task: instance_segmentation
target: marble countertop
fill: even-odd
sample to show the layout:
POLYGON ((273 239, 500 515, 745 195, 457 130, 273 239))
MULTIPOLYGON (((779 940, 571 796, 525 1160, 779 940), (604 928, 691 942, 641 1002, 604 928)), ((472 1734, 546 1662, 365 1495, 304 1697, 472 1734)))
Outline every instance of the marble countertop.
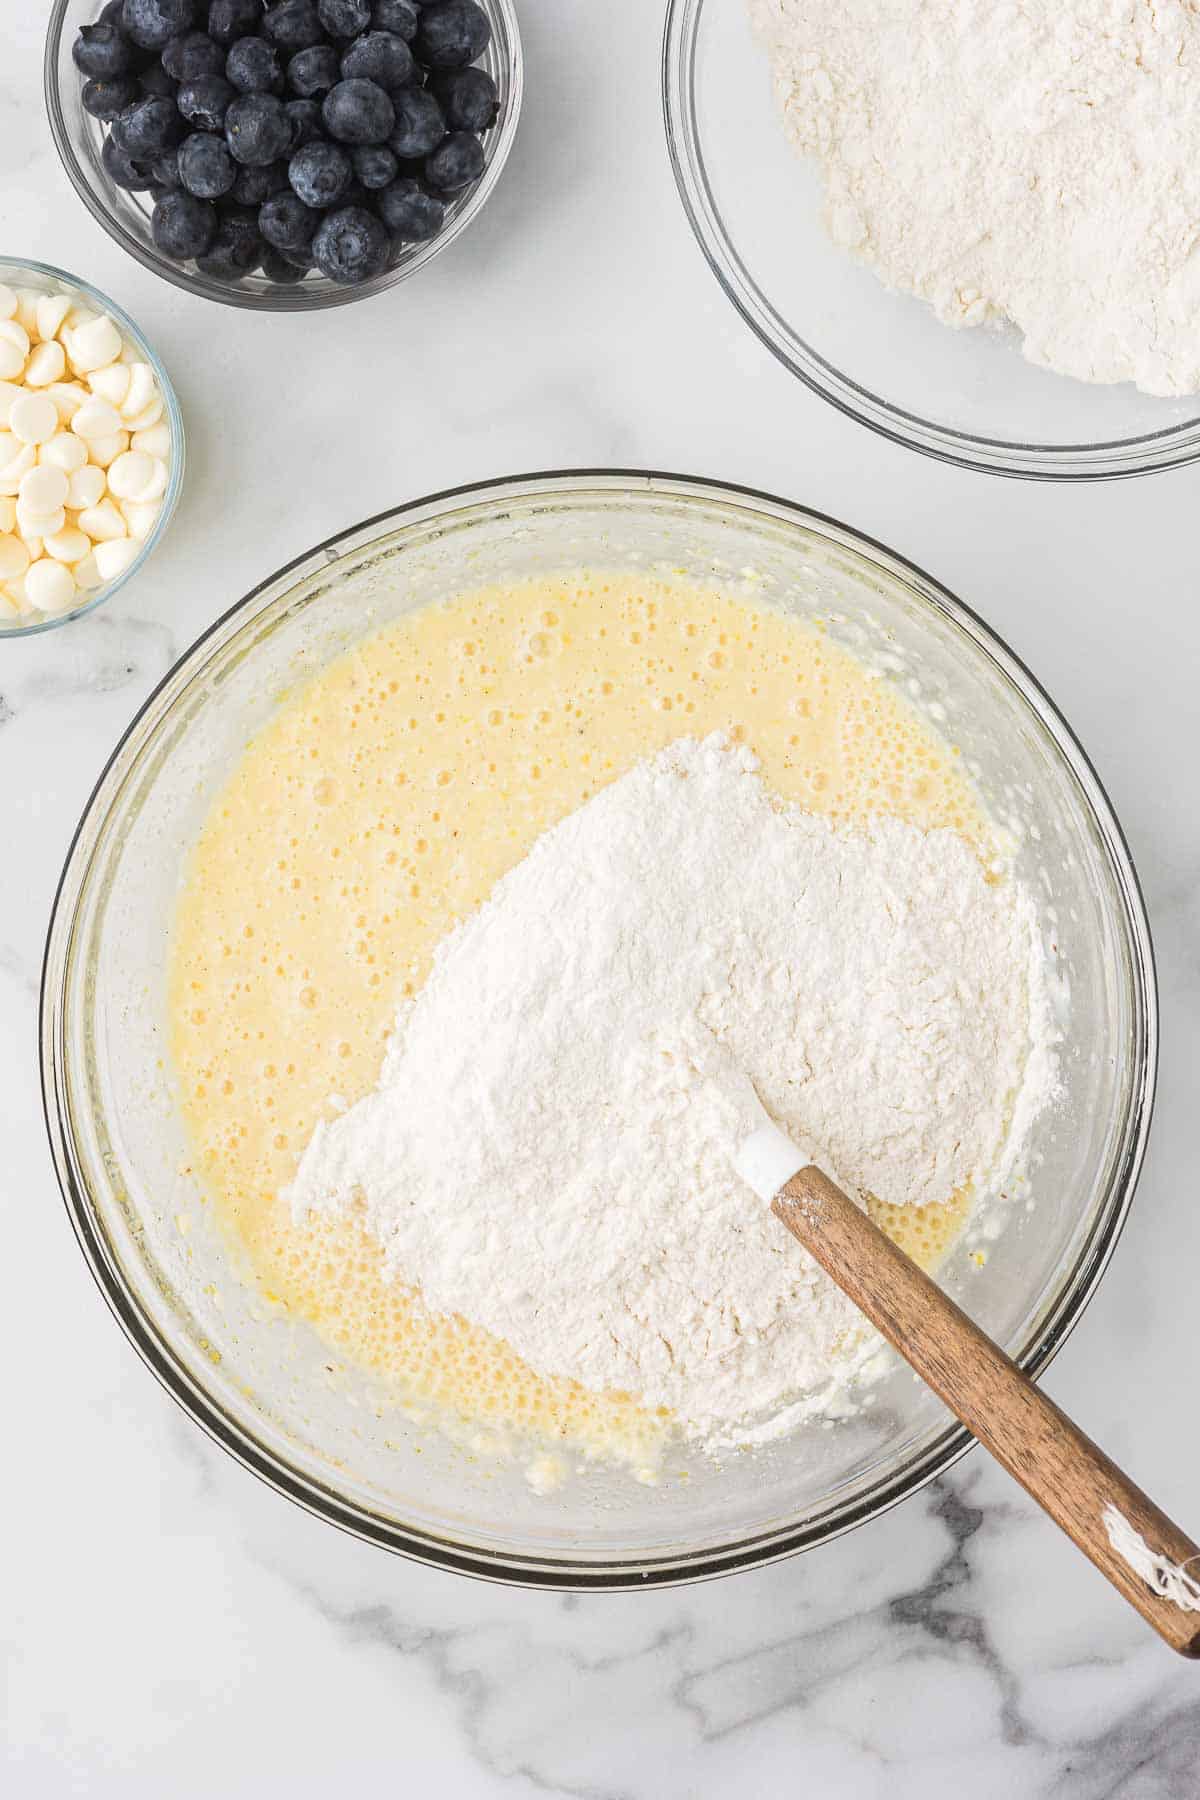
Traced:
POLYGON ((1046 1385, 1183 1524, 1200 1529, 1200 1448, 1194 1387, 1200 1218, 1195 1202, 1195 1072, 1200 1063, 1200 862, 1195 749, 1199 468, 1116 485, 1035 486, 956 471, 891 446, 842 417, 792 380, 743 327, 711 279, 681 214, 657 115, 660 7, 645 0, 520 0, 528 60, 528 106, 509 169, 481 221, 420 280, 365 305, 312 318, 236 313, 182 295, 128 260, 87 215, 59 166, 42 112, 39 7, 9 7, 0 109, 0 247, 87 275, 139 318, 175 377, 189 430, 189 473, 176 521, 146 576, 87 622, 0 650, 0 785, 6 868, 0 887, 0 1113, 4 1126, 2 1337, 11 1456, 0 1492, 7 1791, 15 1800, 312 1797, 370 1789, 460 1796, 670 1800, 735 1793, 899 1800, 1191 1800, 1200 1790, 1200 1671, 1174 1658, 981 1452, 889 1516, 823 1550, 766 1571, 676 1592, 570 1598, 484 1586, 409 1565, 340 1536, 265 1489, 210 1444, 152 1381, 102 1306, 69 1233, 44 1142, 35 1047, 37 984, 47 912, 70 835, 100 766, 146 693, 204 624, 282 562, 350 521, 439 487, 526 468, 607 464, 672 468, 760 485, 844 518, 928 567, 994 624, 1047 685, 1093 756, 1132 842, 1156 935, 1163 1003, 1163 1059, 1157 1118, 1140 1193, 1114 1265, 1046 1385))

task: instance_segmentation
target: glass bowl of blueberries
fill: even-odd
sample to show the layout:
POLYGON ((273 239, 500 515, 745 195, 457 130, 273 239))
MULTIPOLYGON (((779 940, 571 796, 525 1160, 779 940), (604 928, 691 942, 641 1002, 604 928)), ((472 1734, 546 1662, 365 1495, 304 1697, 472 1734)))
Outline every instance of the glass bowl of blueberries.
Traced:
POLYGON ((497 182, 515 134, 522 93, 522 50, 511 0, 109 0, 54 0, 47 35, 45 81, 51 128, 66 171, 85 204, 115 240, 147 267, 188 291, 235 306, 303 310, 339 304, 388 288, 421 268, 470 224, 497 182))

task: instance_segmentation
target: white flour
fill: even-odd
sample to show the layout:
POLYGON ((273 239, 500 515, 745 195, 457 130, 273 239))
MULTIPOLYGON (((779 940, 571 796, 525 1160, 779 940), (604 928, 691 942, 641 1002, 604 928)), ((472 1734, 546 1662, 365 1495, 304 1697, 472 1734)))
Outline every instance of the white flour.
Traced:
POLYGON ((1149 394, 1184 395, 1200 389, 1200 14, 1192 0, 825 0, 749 0, 752 24, 768 46, 789 134, 799 149, 821 160, 830 233, 892 287, 923 297, 949 325, 1013 322, 1031 361, 1094 382, 1132 381, 1149 394))
POLYGON ((432 1312, 461 1312, 506 1340, 538 1371, 572 1376, 592 1389, 627 1389, 674 1410, 689 1434, 710 1445, 773 1434, 807 1413, 836 1406, 855 1363, 875 1347, 852 1308, 732 1171, 731 1155, 752 1120, 730 1064, 749 1073, 770 1112, 846 1186, 900 1203, 942 1200, 968 1182, 983 1190, 1000 1181, 1018 1148, 1008 1123, 1017 1114, 1024 1130, 1053 1087, 1053 1064, 1033 903, 1014 882, 988 886, 976 857, 953 832, 923 833, 891 819, 854 834, 770 798, 749 754, 716 738, 680 741, 625 775, 541 838, 483 906, 441 945, 425 988, 401 1009, 378 1090, 312 1136, 289 1196, 295 1211, 362 1204, 396 1278, 419 1285, 432 1312))
POLYGON ((1156 1593, 1168 1599, 1183 1611, 1200 1612, 1200 1568, 1193 1574, 1164 1555, 1151 1549, 1145 1540, 1115 1505, 1110 1502, 1103 1508, 1102 1519, 1110 1545, 1134 1572, 1156 1593))

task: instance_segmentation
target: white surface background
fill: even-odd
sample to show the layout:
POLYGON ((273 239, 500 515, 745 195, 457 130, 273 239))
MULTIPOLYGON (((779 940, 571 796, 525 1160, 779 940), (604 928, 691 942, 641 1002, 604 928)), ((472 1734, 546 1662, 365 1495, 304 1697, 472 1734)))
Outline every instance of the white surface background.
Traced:
POLYGON ((41 103, 41 7, 0 0, 0 248, 75 270, 115 295, 143 325, 176 379, 189 435, 189 475, 175 524, 145 576, 91 620, 31 642, 0 645, 0 1098, 4 1288, 0 1316, 9 1457, 0 1493, 7 1781, 13 1799, 354 1793, 623 1797, 758 1795, 1189 1800, 1200 1791, 1200 1671, 1172 1658, 1001 1474, 975 1452, 947 1481, 837 1545, 759 1574, 669 1593, 572 1599, 489 1588, 413 1567, 339 1536, 267 1491, 213 1448, 160 1391, 108 1317, 71 1238, 44 1146, 35 1054, 36 992, 45 919, 70 834, 101 763, 149 689, 203 625, 284 560, 355 519, 445 485, 522 469, 607 464, 655 466, 756 484, 840 516, 923 564, 983 613, 1045 682, 1093 756, 1130 837, 1155 928, 1164 1009, 1163 1070, 1151 1152, 1129 1229, 1098 1296, 1046 1385, 1183 1523, 1200 1528, 1195 1381, 1200 1218, 1195 1201, 1199 858, 1195 751, 1199 468, 1111 486, 1036 486, 959 473, 877 440, 809 395, 745 331, 709 276, 676 201, 657 109, 661 6, 640 0, 521 0, 529 97, 510 167, 481 221, 419 281, 363 305, 312 318, 237 313, 184 296, 126 259, 84 212, 56 161, 41 103))

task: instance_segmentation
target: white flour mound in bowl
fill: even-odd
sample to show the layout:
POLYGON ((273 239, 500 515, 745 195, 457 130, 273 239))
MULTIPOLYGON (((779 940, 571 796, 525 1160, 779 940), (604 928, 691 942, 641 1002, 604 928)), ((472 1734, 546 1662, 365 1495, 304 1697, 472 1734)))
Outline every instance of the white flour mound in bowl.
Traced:
POLYGON ((638 765, 544 835, 481 908, 442 942, 424 989, 401 1008, 377 1091, 314 1132, 288 1196, 295 1212, 361 1205, 395 1278, 419 1287, 431 1312, 461 1313, 509 1342, 533 1368, 672 1408, 688 1435, 710 1447, 773 1435, 809 1413, 838 1409, 855 1366, 875 1347, 855 1311, 733 1172, 731 1156, 753 1121, 730 1065, 749 1074, 768 1109, 847 1188, 901 1204, 943 1200, 968 1183, 984 1193, 1004 1180, 1055 1080, 1042 954, 1032 900, 1016 881, 992 882, 959 836, 880 818, 869 830, 845 830, 769 796, 750 753, 715 738, 680 741, 638 765))
POLYGON ((836 242, 869 264, 886 285, 928 300, 941 320, 954 326, 1013 323, 1032 362, 1101 384, 1130 381, 1149 394, 1178 397, 1200 391, 1200 11, 1187 0, 885 0, 748 0, 753 27, 768 49, 789 135, 799 150, 820 159, 828 225, 836 242))

